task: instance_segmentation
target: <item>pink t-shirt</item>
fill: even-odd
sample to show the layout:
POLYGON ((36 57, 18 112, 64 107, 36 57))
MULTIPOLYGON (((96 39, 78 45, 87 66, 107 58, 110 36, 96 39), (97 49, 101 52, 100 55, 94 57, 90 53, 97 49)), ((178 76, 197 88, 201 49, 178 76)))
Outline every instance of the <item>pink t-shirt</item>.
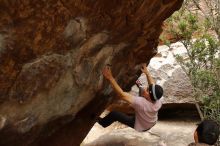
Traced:
POLYGON ((141 131, 150 129, 155 124, 158 119, 158 112, 162 105, 162 98, 154 103, 149 102, 149 101, 142 97, 136 96, 134 96, 133 102, 131 104, 135 111, 135 124, 134 129, 138 131, 141 131))

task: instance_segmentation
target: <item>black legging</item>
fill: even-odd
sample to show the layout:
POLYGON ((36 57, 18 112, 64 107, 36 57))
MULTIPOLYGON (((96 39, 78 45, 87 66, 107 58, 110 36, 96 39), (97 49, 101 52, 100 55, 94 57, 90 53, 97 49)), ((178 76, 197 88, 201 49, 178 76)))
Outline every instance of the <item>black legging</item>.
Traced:
POLYGON ((133 115, 128 115, 124 113, 116 111, 113 111, 111 112, 106 116, 104 118, 100 118, 98 121, 98 123, 104 127, 106 127, 110 125, 114 122, 117 121, 122 123, 132 128, 134 128, 135 118, 135 116, 133 115))

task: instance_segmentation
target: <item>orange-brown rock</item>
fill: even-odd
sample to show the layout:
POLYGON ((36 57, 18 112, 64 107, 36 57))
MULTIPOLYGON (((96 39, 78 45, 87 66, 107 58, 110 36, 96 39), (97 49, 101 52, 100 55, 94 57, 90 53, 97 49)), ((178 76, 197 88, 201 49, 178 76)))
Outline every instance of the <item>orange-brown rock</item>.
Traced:
POLYGON ((151 57, 155 55, 159 36, 162 30, 161 26, 164 20, 169 17, 172 13, 180 8, 183 0, 71 0, 0 0, 0 140, 0 145, 17 145, 15 146, 24 145, 56 145, 75 146, 79 145, 90 129, 99 113, 103 110, 106 103, 111 100, 112 91, 109 85, 102 79, 101 70, 106 64, 112 64, 112 72, 123 89, 129 90, 136 77, 138 63, 149 61, 151 57))

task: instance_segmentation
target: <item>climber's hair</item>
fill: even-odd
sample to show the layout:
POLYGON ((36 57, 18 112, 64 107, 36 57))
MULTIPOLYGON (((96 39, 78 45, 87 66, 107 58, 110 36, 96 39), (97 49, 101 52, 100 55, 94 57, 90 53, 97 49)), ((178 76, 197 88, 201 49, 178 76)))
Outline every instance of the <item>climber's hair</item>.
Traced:
POLYGON ((197 131, 198 139, 199 143, 205 143, 210 145, 214 145, 216 142, 218 140, 220 131, 219 130, 219 126, 215 121, 209 120, 205 120, 201 122, 198 126, 196 130, 197 131))

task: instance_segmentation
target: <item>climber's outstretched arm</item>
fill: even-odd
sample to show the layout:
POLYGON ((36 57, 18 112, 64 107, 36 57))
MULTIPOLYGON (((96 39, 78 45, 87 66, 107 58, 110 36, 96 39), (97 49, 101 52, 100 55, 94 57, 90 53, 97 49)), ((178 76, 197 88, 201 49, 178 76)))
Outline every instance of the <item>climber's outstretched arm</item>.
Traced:
POLYGON ((104 68, 102 72, 105 78, 109 81, 112 86, 114 90, 119 96, 119 98, 120 98, 130 103, 132 103, 133 99, 133 96, 132 95, 128 93, 123 91, 116 81, 112 75, 112 74, 111 70, 109 66, 108 66, 104 67, 104 68))
POLYGON ((148 84, 150 85, 151 84, 155 84, 155 80, 153 79, 146 66, 146 63, 143 63, 141 69, 142 72, 145 73, 145 74, 147 78, 148 84))

